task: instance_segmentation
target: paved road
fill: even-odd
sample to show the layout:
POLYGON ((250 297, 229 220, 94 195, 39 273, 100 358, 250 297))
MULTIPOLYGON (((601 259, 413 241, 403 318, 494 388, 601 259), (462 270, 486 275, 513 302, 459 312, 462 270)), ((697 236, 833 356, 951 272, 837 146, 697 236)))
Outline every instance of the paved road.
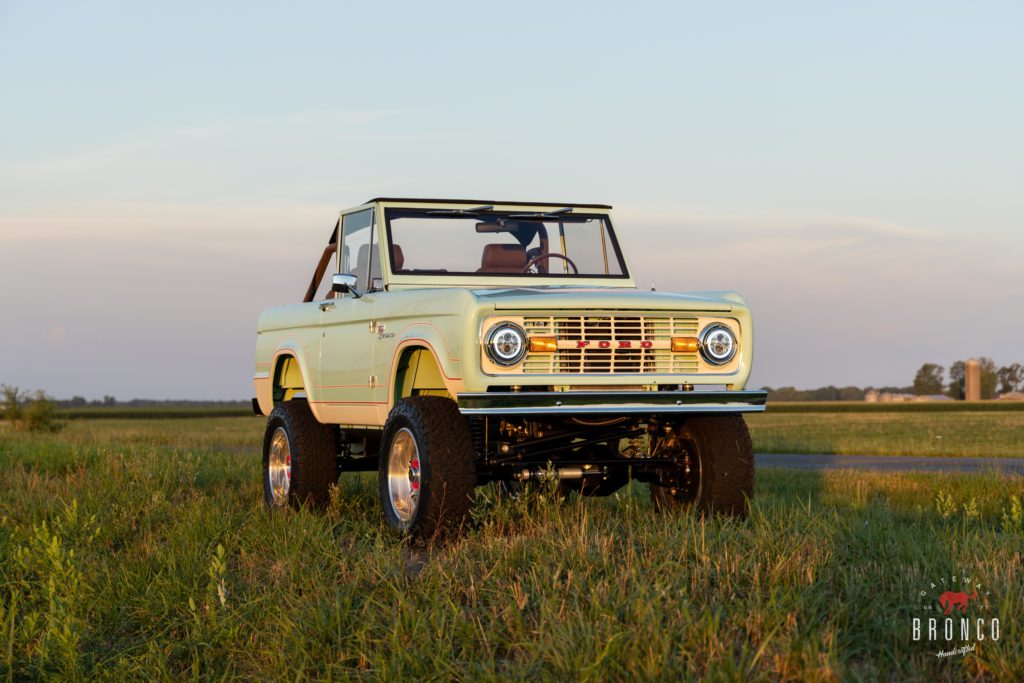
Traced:
POLYGON ((1024 475, 1024 458, 967 458, 945 457, 887 456, 814 455, 802 454, 756 454, 756 465, 760 467, 780 467, 817 470, 822 469, 840 469, 845 468, 884 471, 974 472, 997 471, 1024 475))

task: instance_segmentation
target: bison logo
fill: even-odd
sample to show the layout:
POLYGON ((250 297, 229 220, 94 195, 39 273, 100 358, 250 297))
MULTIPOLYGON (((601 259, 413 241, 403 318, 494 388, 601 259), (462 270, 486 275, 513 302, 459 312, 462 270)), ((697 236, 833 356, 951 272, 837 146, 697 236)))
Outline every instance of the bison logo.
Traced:
POLYGON ((939 604, 944 610, 943 615, 949 615, 954 609, 958 609, 962 614, 966 614, 967 608, 970 601, 978 599, 977 590, 975 589, 970 596, 965 592, 958 592, 946 591, 939 596, 939 604))

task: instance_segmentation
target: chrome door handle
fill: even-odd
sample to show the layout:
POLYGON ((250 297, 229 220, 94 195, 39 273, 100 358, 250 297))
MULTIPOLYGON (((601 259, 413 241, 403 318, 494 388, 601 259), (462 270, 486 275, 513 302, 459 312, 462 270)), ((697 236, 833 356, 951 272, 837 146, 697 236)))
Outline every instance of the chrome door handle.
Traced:
POLYGON ((322 312, 326 311, 329 308, 335 308, 336 304, 333 302, 325 302, 319 304, 319 310, 322 312))

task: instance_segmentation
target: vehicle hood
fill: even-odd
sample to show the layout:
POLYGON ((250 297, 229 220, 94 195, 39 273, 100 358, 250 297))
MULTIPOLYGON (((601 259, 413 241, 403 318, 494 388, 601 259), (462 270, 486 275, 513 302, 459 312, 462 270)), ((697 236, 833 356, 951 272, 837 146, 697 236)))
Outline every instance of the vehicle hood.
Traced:
POLYGON ((691 311, 723 313, 732 311, 737 308, 746 308, 746 303, 737 292, 703 292, 683 293, 651 292, 634 289, 546 287, 532 288, 478 289, 472 291, 481 303, 491 303, 496 310, 550 310, 554 309, 617 310, 642 310, 691 311))

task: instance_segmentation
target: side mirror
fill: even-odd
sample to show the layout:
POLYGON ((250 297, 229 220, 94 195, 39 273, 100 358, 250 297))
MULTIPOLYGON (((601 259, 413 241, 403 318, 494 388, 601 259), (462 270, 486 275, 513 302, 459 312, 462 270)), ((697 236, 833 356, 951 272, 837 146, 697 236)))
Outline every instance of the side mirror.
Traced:
POLYGON ((351 293, 357 298, 361 295, 356 288, 357 282, 357 278, 355 275, 346 273, 337 273, 332 276, 332 291, 338 293, 351 293))

